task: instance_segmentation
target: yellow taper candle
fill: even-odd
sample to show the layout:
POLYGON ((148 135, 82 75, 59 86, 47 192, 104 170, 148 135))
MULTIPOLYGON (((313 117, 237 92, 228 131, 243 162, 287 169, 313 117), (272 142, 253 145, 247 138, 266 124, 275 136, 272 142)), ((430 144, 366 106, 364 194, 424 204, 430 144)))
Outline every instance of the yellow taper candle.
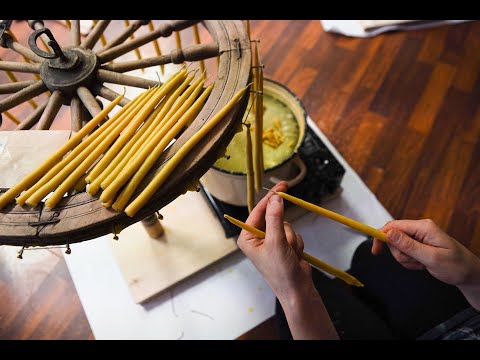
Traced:
MULTIPOLYGON (((127 128, 120 136, 113 145, 98 163, 95 167, 91 172, 88 180, 92 181, 96 179, 102 172, 114 159, 117 154, 124 148, 125 144, 131 140, 138 132, 137 130, 141 123, 139 118, 136 124, 132 119, 132 127, 127 128)), ((152 114, 145 115, 144 121, 152 114)), ((90 188, 89 193, 94 194, 97 192, 90 192, 90 188)), ((167 91, 164 95, 169 93, 167 91)))
MULTIPOLYGON (((138 60, 141 60, 142 58, 139 48, 135 48, 134 51, 138 60)), ((125 27, 129 27, 130 25, 130 24, 129 20, 123 20, 124 22, 125 27)), ((130 35, 130 39, 135 39, 135 36, 132 32, 132 35, 130 35)), ((146 72, 145 71, 144 68, 141 68, 142 73, 146 72)))
POLYGON ((55 176, 41 187, 28 198, 25 202, 29 205, 34 207, 38 205, 40 201, 52 191, 55 191, 44 204, 48 207, 53 208, 69 188, 75 185, 78 180, 90 167, 95 161, 115 140, 118 136, 131 122, 132 117, 136 115, 129 112, 129 116, 125 116, 118 124, 116 123, 91 143, 79 154, 65 165, 55 176), (87 162, 89 163, 87 167, 87 162))
POLYGON ((180 86, 172 93, 167 95, 163 100, 165 103, 160 111, 156 116, 152 128, 154 131, 145 132, 128 151, 127 153, 122 155, 120 162, 113 167, 101 184, 101 189, 106 189, 119 175, 127 165, 131 163, 141 150, 144 144, 147 144, 164 125, 168 120, 167 115, 170 111, 183 90, 187 87, 191 79, 189 75, 180 86))
POLYGON ((177 121, 190 106, 194 102, 195 98, 201 90, 204 81, 197 84, 197 88, 195 91, 171 118, 161 126, 161 123, 158 127, 158 131, 152 132, 152 137, 147 139, 147 141, 133 158, 131 162, 129 161, 126 166, 112 182, 111 184, 106 187, 100 198, 102 202, 107 202, 113 199, 122 186, 131 178, 140 167, 145 160, 152 152, 169 130, 174 126, 177 121))
MULTIPOLYGON (((178 121, 158 143, 151 153, 146 159, 124 188, 122 192, 112 206, 115 210, 119 211, 123 210, 141 182, 144 178, 168 145, 187 123, 195 118, 202 109, 214 85, 210 85, 187 111, 183 115, 178 121)), ((195 98, 198 94, 194 92, 191 96, 195 98)), ((201 83, 198 90, 200 91, 202 83, 201 83)))
MULTIPOLYGON (((85 139, 67 155, 36 182, 33 186, 29 188, 16 199, 18 205, 24 205, 27 199, 38 190, 57 175, 61 171, 72 161, 93 143, 99 139, 100 137, 105 138, 108 132, 126 116, 132 112, 135 112, 136 107, 142 104, 149 96, 153 96, 155 88, 152 88, 131 101, 89 136, 85 139)), ((85 127, 80 130, 79 134, 85 127)), ((86 126, 90 125, 90 121, 86 126)))
POLYGON ((252 155, 253 157, 252 150, 252 142, 250 128, 251 124, 245 124, 246 130, 246 168, 247 198, 247 202, 249 214, 252 211, 255 205, 255 198, 254 177, 253 160, 252 155))
MULTIPOLYGON (((312 265, 342 280, 346 282, 347 284, 359 287, 365 286, 357 279, 351 275, 326 263, 311 255, 305 252, 302 253, 302 258, 312 265)), ((243 229, 260 238, 265 238, 265 232, 258 229, 241 221, 226 214, 223 215, 229 221, 235 225, 243 229)))
POLYGON ((253 155, 254 177, 255 191, 257 192, 261 189, 262 185, 264 169, 263 166, 263 128, 262 105, 259 82, 260 80, 260 66, 257 42, 255 42, 253 63, 254 69, 253 68, 254 79, 254 90, 256 93, 254 97, 254 103, 255 121, 253 143, 253 155))
MULTIPOLYGON (((192 27, 194 38, 196 44, 201 44, 201 41, 198 26, 197 24, 194 24, 192 27)), ((203 71, 205 70, 205 66, 204 61, 203 59, 199 61, 199 68, 203 71)))
POLYGON ((247 86, 236 93, 228 103, 215 115, 196 132, 167 162, 160 170, 153 179, 139 195, 125 210, 125 213, 132 218, 145 204, 149 200, 165 181, 175 168, 181 161, 200 140, 218 123, 228 114, 240 99, 248 87, 247 86))
POLYGON ((33 185, 37 181, 56 164, 62 159, 62 157, 80 143, 84 137, 90 133, 122 99, 124 95, 120 95, 96 116, 88 122, 86 126, 69 139, 66 143, 51 156, 32 172, 25 177, 18 183, 12 187, 6 192, 0 196, 0 209, 1 209, 23 191, 33 185))
POLYGON ((381 231, 357 221, 334 212, 326 209, 290 195, 283 192, 274 192, 274 193, 291 202, 308 210, 329 218, 333 220, 341 223, 351 228, 363 233, 374 237, 382 241, 387 242, 387 238, 386 234, 381 231))
MULTIPOLYGON (((160 46, 158 39, 156 39, 152 41, 153 46, 157 56, 161 56, 162 54, 160 46)), ((153 24, 151 20, 150 20, 148 24, 148 28, 150 32, 153 32, 155 29, 153 24)), ((161 74, 164 75, 164 64, 162 64, 161 66, 160 64, 161 74)))

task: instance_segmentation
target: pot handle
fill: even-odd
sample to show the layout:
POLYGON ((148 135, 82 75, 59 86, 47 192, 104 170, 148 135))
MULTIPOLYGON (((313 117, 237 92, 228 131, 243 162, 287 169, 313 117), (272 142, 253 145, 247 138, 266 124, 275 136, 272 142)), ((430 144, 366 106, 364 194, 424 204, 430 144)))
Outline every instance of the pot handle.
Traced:
POLYGON ((286 181, 288 184, 288 188, 294 187, 295 186, 301 182, 305 177, 307 173, 307 169, 306 165, 299 155, 297 154, 293 159, 293 161, 297 166, 299 169, 299 173, 292 179, 287 180, 283 180, 273 176, 268 179, 271 183, 276 184, 281 181, 286 181))

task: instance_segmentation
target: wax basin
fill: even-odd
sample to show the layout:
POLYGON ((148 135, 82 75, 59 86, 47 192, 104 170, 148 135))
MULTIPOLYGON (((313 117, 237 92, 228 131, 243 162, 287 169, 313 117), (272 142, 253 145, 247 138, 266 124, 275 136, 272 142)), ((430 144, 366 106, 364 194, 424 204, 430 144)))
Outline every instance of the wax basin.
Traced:
MULTIPOLYGON (((306 119, 306 112, 304 106, 295 94, 284 85, 270 79, 264 79, 264 92, 276 98, 285 104, 292 112, 299 126, 299 134, 297 142, 293 149, 292 154, 282 162, 274 167, 266 170, 262 182, 263 186, 269 188, 280 181, 288 181, 289 188, 298 184, 305 178, 307 171, 306 166, 298 154, 298 149, 302 146, 305 136, 305 132, 307 124, 306 119)), ((212 195, 219 200, 232 205, 241 206, 247 206, 247 190, 246 173, 232 172, 213 166, 203 176, 200 180, 203 186, 205 186, 212 195)), ((255 196, 256 203, 266 194, 266 190, 261 189, 255 196)))

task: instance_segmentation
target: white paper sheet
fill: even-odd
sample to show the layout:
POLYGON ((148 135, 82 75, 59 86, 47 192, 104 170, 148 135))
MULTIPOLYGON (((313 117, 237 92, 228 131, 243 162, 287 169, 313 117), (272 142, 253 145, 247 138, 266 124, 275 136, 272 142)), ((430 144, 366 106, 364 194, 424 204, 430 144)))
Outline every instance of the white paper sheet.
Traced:
POLYGON ((427 22, 411 23, 397 23, 390 25, 386 25, 370 29, 366 29, 362 21, 366 20, 320 20, 324 30, 327 32, 332 32, 353 37, 360 37, 362 38, 375 36, 389 31, 406 30, 417 30, 439 26, 455 24, 473 20, 436 20, 427 22))
MULTIPOLYGON (((72 245, 72 254, 64 257, 95 337, 99 339, 233 339, 243 334, 274 315, 275 296, 250 261, 240 251, 195 275, 143 306, 134 303, 112 254, 108 242, 113 240, 111 235, 94 240, 72 245)), ((292 224, 303 235, 306 251, 334 266, 344 269, 348 269, 354 250, 366 237, 330 220, 309 213, 292 224)), ((366 186, 309 118, 308 122, 347 170, 342 183, 344 190, 341 196, 325 204, 327 208, 359 220, 375 227, 379 227, 392 218, 366 186)))
POLYGON ((58 149, 68 140, 71 135, 71 131, 63 130, 44 131, 40 130, 30 130, 28 131, 4 131, 0 132, 0 188, 10 188, 32 171, 58 149))

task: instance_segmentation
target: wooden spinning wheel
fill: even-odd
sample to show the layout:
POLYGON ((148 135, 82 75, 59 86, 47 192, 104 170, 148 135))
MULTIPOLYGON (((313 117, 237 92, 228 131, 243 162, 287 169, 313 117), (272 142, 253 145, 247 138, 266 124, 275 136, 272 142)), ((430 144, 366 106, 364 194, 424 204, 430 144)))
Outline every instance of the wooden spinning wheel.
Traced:
MULTIPOLYGON (((128 71, 172 63, 180 64, 186 61, 199 61, 218 56, 219 60, 214 88, 204 107, 192 123, 161 156, 138 190, 137 194, 144 188, 163 164, 240 90, 248 84, 251 71, 251 55, 250 40, 244 25, 241 21, 220 20, 179 20, 163 23, 146 34, 131 38, 137 29, 150 24, 145 20, 132 21, 124 31, 96 52, 92 50, 109 24, 111 20, 99 20, 85 39, 81 40, 79 20, 71 20, 71 46, 61 49, 51 33, 40 20, 29 20, 28 24, 34 31, 29 39, 30 49, 16 41, 7 31, 0 38, 0 45, 22 55, 28 62, 0 61, 0 70, 36 74, 40 79, 0 84, 0 94, 12 94, 0 101, 0 113, 4 114, 12 108, 25 102, 42 93, 50 91, 51 95, 17 126, 16 130, 29 129, 49 130, 61 106, 68 104, 71 108, 71 130, 78 131, 82 126, 82 106, 93 116, 101 111, 96 96, 112 101, 119 95, 104 84, 109 83, 148 89, 159 82, 124 74, 128 71), (168 54, 130 61, 112 62, 121 56, 159 38, 172 36, 180 31, 196 25, 198 23, 204 26, 213 39, 212 43, 191 45, 182 49, 174 49, 168 54), (38 38, 48 42, 53 51, 49 53, 42 50, 35 44, 38 38)), ((131 218, 125 214, 103 207, 98 197, 84 192, 65 197, 54 209, 46 209, 41 204, 36 208, 11 204, 0 210, 0 245, 39 246, 69 244, 92 239, 110 233, 118 233, 122 229, 151 215, 182 194, 205 173, 224 152, 239 126, 249 97, 245 95, 242 100, 184 159, 147 205, 131 218)), ((119 105, 125 106, 129 100, 124 98, 119 105)))

